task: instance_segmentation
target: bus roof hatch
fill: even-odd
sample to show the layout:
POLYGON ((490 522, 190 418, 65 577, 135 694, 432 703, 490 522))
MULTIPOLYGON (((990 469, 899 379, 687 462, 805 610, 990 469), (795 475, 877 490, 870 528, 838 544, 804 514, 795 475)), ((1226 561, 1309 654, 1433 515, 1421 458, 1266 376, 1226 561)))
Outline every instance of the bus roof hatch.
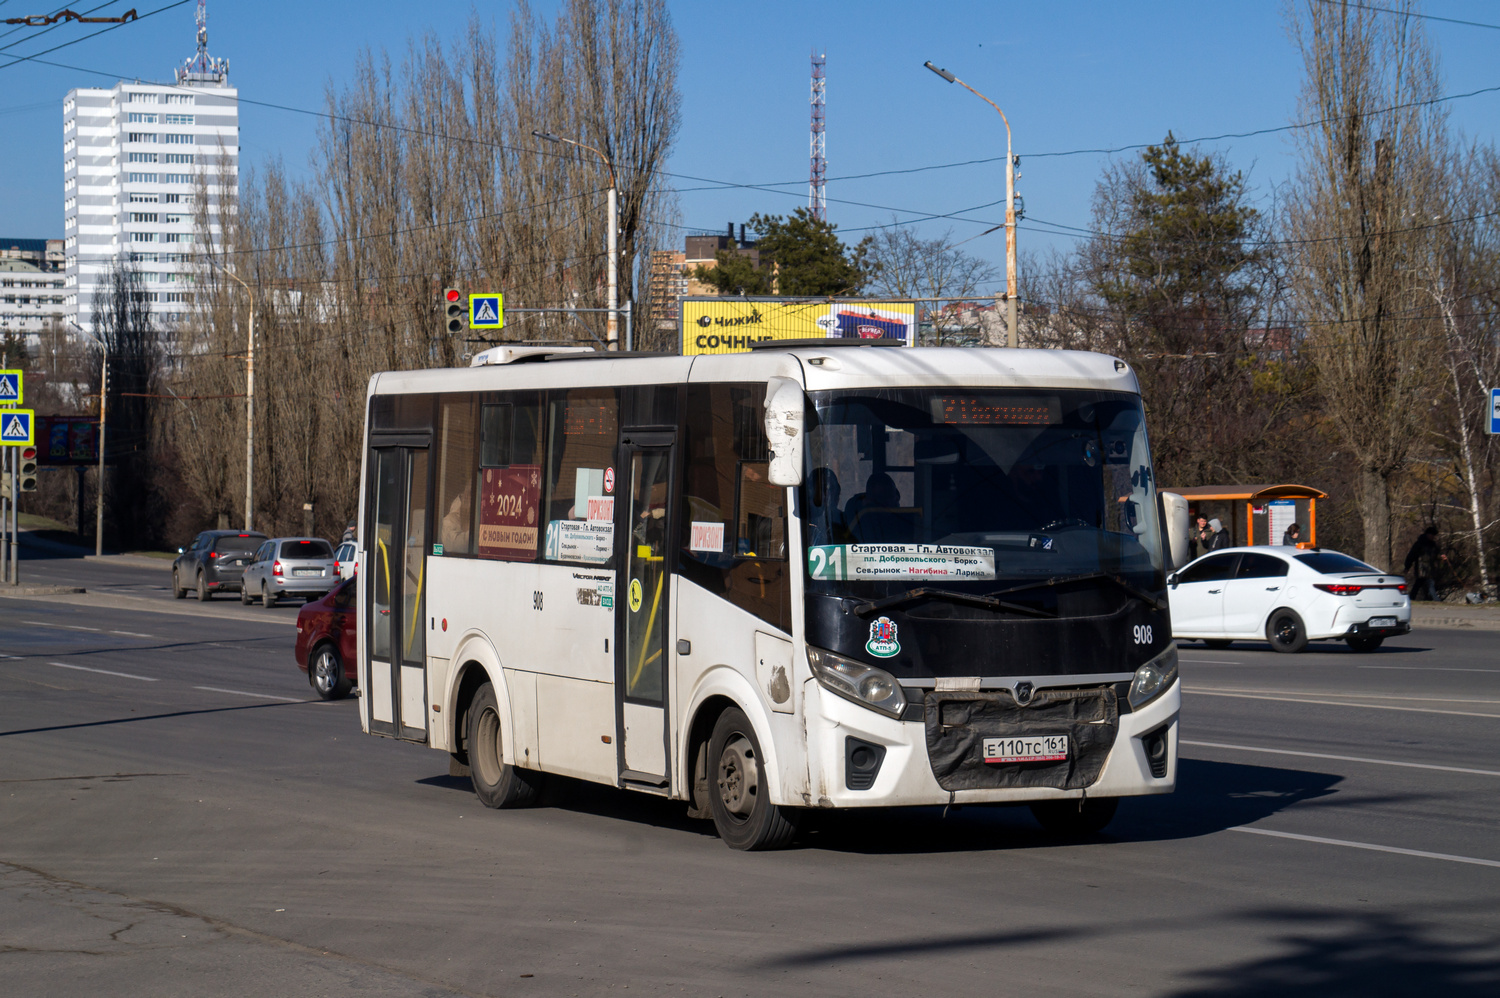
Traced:
POLYGON ((474 355, 470 362, 470 367, 501 365, 545 358, 550 355, 578 354, 595 352, 592 347, 536 346, 518 346, 504 345, 489 348, 474 355))

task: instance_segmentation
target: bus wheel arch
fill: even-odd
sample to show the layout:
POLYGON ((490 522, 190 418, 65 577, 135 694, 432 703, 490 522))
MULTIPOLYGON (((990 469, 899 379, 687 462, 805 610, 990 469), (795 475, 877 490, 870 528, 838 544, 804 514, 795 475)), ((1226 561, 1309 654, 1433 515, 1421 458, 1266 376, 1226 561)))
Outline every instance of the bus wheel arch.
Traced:
POLYGON ((700 770, 707 787, 713 784, 709 776, 711 768, 706 759, 706 748, 720 715, 732 707, 744 713, 762 749, 767 791, 772 799, 779 799, 784 788, 772 732, 772 721, 754 686, 738 672, 726 666, 715 666, 704 673, 689 700, 689 722, 684 726, 685 736, 681 743, 682 776, 689 791, 690 816, 711 818, 708 799, 698 793, 700 770))

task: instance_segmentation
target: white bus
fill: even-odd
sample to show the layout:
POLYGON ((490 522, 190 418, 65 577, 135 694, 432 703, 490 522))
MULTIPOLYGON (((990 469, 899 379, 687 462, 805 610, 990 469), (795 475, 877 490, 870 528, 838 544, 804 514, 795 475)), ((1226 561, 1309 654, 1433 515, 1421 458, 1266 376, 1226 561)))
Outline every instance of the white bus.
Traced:
POLYGON ((772 344, 742 355, 683 357, 496 346, 462 369, 377 374, 369 384, 360 524, 360 707, 363 730, 445 751, 490 808, 528 805, 551 773, 685 801, 735 849, 784 846, 808 809, 903 805, 1028 803, 1043 826, 1068 833, 1100 829, 1122 796, 1168 793, 1175 785, 1180 691, 1164 581, 1172 538, 1187 538, 1185 504, 1159 507, 1137 379, 1125 362, 1096 354, 1056 351, 895 348, 835 340, 772 344))

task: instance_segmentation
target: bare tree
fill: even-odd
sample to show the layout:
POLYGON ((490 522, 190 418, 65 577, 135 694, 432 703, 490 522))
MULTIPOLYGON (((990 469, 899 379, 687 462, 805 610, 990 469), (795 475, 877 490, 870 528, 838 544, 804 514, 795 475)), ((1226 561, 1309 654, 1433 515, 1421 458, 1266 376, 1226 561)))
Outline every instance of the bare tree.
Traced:
POLYGON ((1307 71, 1300 102, 1301 117, 1319 124, 1300 132, 1301 164, 1290 188, 1286 214, 1287 228, 1299 237, 1289 248, 1294 292, 1317 354, 1326 413, 1358 465, 1365 560, 1385 570, 1392 566, 1392 487, 1418 437, 1435 384, 1434 335, 1442 336, 1431 320, 1432 304, 1416 280, 1431 258, 1433 219, 1442 215, 1440 161, 1446 140, 1442 115, 1429 100, 1437 95, 1437 66, 1415 19, 1343 3, 1309 2, 1293 26, 1307 71))
POLYGON ((934 341, 940 345, 947 339, 996 345, 1004 343, 1003 322, 997 312, 976 302, 983 289, 996 281, 1000 272, 993 264, 959 249, 948 232, 924 240, 910 228, 896 224, 881 229, 868 244, 868 268, 871 275, 867 289, 872 295, 896 298, 947 299, 925 302, 922 309, 933 325, 934 341))

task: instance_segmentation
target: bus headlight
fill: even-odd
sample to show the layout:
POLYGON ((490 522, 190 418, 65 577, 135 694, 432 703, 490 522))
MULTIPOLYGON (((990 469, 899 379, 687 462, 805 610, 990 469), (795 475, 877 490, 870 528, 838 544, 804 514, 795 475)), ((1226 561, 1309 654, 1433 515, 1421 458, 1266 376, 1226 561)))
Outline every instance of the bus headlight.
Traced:
POLYGON ((1129 703, 1133 709, 1139 709, 1170 688, 1178 677, 1178 653, 1175 644, 1170 644, 1166 650, 1138 668, 1135 673, 1128 695, 1129 703))
POLYGON ((807 646, 807 655, 813 674, 822 687, 839 696, 874 710, 899 718, 906 707, 906 700, 899 682, 888 672, 818 648, 807 646))

